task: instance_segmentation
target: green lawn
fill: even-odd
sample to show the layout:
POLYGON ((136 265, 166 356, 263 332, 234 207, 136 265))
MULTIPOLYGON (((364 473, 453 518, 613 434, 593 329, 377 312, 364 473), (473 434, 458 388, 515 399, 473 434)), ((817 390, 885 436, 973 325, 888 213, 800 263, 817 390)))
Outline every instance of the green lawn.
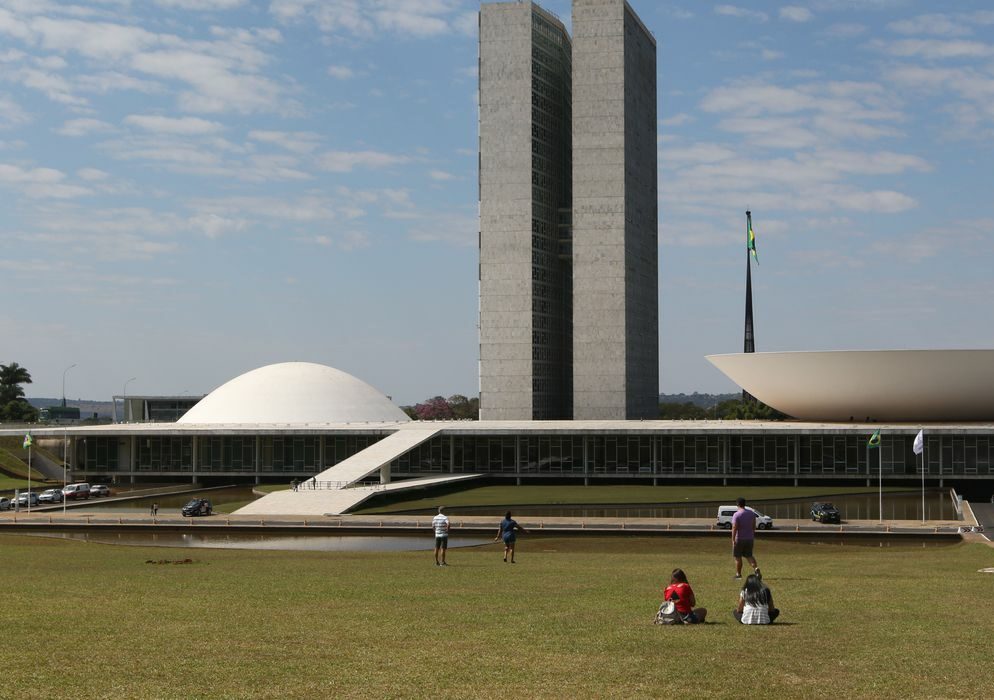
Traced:
MULTIPOLYGON (((14 478, 0 474, 0 492, 8 491, 12 491, 15 489, 21 489, 26 490, 28 486, 28 482, 26 479, 14 478)), ((40 485, 40 482, 32 481, 32 486, 36 487, 40 485)))
MULTIPOLYGON (((797 498, 812 498, 821 496, 876 492, 878 488, 827 486, 810 487, 774 486, 752 486, 668 485, 662 486, 640 485, 597 485, 591 486, 571 485, 521 486, 498 486, 470 487, 457 491, 424 495, 399 496, 387 503, 372 501, 368 505, 359 507, 355 513, 386 513, 420 509, 429 509, 442 505, 454 507, 465 506, 508 506, 570 504, 625 504, 703 502, 723 501, 732 504, 739 495, 750 501, 797 498)), ((905 489, 887 487, 884 491, 901 491, 905 489)))
POLYGON ((734 624, 729 613, 738 591, 725 538, 624 538, 598 539, 521 537, 518 565, 502 564, 498 545, 451 551, 449 568, 433 567, 430 553, 327 553, 119 547, 2 535, 0 578, 9 625, 0 652, 5 697, 27 698, 563 698, 614 697, 913 698, 976 698, 990 696, 990 641, 994 632, 994 575, 975 573, 994 564, 994 550, 979 544, 874 547, 805 544, 763 539, 756 552, 781 609, 783 624, 754 628, 734 624), (715 624, 663 628, 650 624, 671 568, 682 566, 715 624), (147 560, 188 558, 191 564, 148 564, 147 560), (65 669, 82 669, 66 682, 65 669))
MULTIPOLYGON (((17 456, 16 452, 0 446, 0 476, 7 475, 11 477, 27 479, 28 475, 28 468, 27 463, 17 456)), ((30 471, 33 480, 43 480, 45 477, 33 467, 30 471)))

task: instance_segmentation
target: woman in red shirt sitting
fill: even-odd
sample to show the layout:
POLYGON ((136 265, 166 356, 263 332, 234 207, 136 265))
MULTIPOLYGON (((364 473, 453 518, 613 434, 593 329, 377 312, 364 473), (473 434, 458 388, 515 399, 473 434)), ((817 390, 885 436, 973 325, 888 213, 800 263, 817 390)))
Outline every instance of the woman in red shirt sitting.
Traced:
POLYGON ((684 624, 690 624, 705 623, 707 612, 706 608, 695 608, 696 598, 692 588, 688 583, 686 575, 682 569, 677 568, 672 571, 670 585, 665 589, 664 600, 672 600, 684 624))

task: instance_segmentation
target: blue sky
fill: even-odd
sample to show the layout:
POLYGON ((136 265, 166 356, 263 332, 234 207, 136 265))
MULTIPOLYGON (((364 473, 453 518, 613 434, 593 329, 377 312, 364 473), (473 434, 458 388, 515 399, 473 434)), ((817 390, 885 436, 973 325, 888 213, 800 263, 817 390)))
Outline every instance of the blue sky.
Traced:
MULTIPOLYGON (((34 374, 29 396, 59 396, 66 366, 68 396, 107 400, 131 377, 128 393, 202 394, 246 370, 274 362, 306 359, 347 370, 406 404, 434 394, 477 393, 476 3, 456 0, 100 0, 88 3, 0 0, 0 362, 18 361, 34 374)), ((761 266, 754 269, 757 350, 994 347, 994 190, 994 10, 988 2, 933 3, 915 0, 814 0, 792 4, 630 1, 658 41, 661 391, 734 391, 703 355, 742 350, 745 208, 752 208, 761 266)), ((558 0, 542 4, 569 23, 570 3, 558 0)))

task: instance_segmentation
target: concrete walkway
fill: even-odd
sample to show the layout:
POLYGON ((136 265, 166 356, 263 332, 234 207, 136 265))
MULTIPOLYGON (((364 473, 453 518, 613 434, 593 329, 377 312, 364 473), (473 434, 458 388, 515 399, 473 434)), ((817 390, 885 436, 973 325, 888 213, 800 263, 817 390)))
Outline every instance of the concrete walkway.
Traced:
MULTIPOLYGON (((51 513, 0 513, 0 533, 22 529, 62 529, 75 527, 109 529, 191 528, 201 530, 279 531, 340 532, 419 532, 428 536, 432 515, 306 515, 220 514, 208 517, 186 518, 174 515, 152 519, 146 513, 123 512, 119 514, 51 513)), ((568 535, 629 534, 633 535, 696 534, 730 538, 728 530, 717 528, 713 518, 651 518, 527 517, 516 518, 531 534, 568 535)), ((958 536, 962 521, 935 521, 871 520, 849 521, 841 525, 824 525, 805 520, 779 520, 775 529, 758 533, 759 540, 793 536, 839 538, 870 535, 899 537, 958 536)), ((500 520, 499 516, 472 516, 450 515, 452 533, 494 535, 500 520)), ((961 535, 966 540, 980 535, 961 535)))
POLYGON ((309 515, 318 516, 343 514, 374 495, 382 493, 423 488, 448 483, 478 478, 476 474, 466 474, 441 477, 431 477, 407 480, 372 486, 360 486, 337 489, 307 489, 305 483, 298 491, 286 490, 271 493, 237 510, 233 515, 309 515))

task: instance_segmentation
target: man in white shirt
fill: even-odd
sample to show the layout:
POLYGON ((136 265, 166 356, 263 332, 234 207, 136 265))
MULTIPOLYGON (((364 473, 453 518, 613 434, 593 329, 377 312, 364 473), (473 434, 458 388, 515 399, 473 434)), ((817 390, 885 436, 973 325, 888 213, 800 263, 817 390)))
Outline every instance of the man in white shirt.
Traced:
POLYGON ((435 544, 434 553, 436 566, 448 566, 445 560, 448 540, 449 524, 449 519, 443 512, 443 506, 439 506, 437 515, 433 517, 432 525, 434 529, 435 537, 435 544))

